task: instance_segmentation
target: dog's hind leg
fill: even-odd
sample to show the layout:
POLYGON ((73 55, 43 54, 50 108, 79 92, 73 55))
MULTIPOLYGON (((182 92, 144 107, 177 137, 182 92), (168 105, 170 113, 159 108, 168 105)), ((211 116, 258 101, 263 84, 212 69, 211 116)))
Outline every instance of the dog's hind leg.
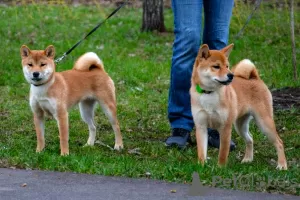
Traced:
POLYGON ((255 113, 256 115, 254 116, 258 126, 260 127, 261 131, 265 133, 265 134, 269 140, 275 147, 277 151, 278 158, 278 162, 277 169, 282 170, 287 170, 287 164, 285 155, 284 151, 284 147, 283 143, 276 130, 275 124, 272 115, 273 114, 265 111, 267 110, 257 109, 255 113))
POLYGON ((94 112, 96 101, 97 100, 90 99, 86 99, 88 100, 81 101, 79 104, 79 105, 81 116, 84 122, 88 124, 89 132, 89 137, 86 145, 90 145, 93 146, 95 141, 96 133, 96 127, 94 121, 94 112))
POLYGON ((99 102, 104 112, 108 118, 111 124, 115 134, 115 142, 114 149, 119 150, 121 150, 123 147, 123 141, 122 136, 120 130, 119 123, 117 118, 117 114, 116 105, 115 101, 101 101, 99 102))
POLYGON ((251 133, 249 131, 249 124, 252 118, 253 117, 249 114, 245 115, 236 120, 235 124, 235 128, 237 132, 244 140, 246 144, 246 149, 244 157, 242 161, 242 163, 248 162, 252 162, 253 160, 253 141, 251 133))
POLYGON ((102 109, 108 118, 111 124, 115 134, 115 144, 114 149, 119 150, 123 148, 123 143, 122 136, 120 130, 119 123, 117 117, 116 105, 114 101, 109 101, 111 102, 106 101, 106 102, 101 101, 99 102, 102 108, 102 109))
POLYGON ((115 93, 115 89, 113 81, 110 78, 107 83, 108 83, 106 89, 105 88, 106 93, 101 90, 99 90, 95 91, 95 94, 98 101, 101 107, 105 114, 108 118, 111 124, 115 134, 115 142, 114 149, 119 150, 123 149, 123 141, 122 136, 120 130, 119 123, 117 117, 117 109, 115 93))

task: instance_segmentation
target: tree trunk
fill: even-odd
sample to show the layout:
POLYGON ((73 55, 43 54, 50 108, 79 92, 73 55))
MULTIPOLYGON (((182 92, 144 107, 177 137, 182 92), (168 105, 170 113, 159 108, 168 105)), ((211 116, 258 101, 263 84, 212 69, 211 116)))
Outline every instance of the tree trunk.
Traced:
POLYGON ((156 30, 160 32, 164 32, 166 31, 164 23, 163 6, 163 0, 144 0, 143 3, 143 16, 142 31, 152 31, 156 30))
POLYGON ((291 5, 289 6, 291 6, 290 11, 290 19, 291 17, 290 21, 291 33, 292 49, 292 54, 294 74, 294 80, 297 80, 298 78, 297 72, 296 55, 296 46, 295 42, 294 27, 295 27, 294 22, 294 0, 290 0, 291 5))

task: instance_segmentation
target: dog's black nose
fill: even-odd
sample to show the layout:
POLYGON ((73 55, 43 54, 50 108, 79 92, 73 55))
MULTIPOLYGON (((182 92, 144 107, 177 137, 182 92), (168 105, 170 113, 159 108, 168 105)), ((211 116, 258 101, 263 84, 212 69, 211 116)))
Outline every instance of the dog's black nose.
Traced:
POLYGON ((232 73, 228 73, 230 74, 227 74, 229 80, 232 80, 234 76, 232 73))
POLYGON ((34 78, 38 78, 40 74, 39 72, 33 72, 33 76, 34 78))

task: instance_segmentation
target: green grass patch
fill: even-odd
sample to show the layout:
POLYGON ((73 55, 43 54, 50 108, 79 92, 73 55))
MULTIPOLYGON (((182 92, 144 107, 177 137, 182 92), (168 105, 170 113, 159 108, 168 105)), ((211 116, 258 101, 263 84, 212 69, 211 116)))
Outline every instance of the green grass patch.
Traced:
MULTIPOLYGON (((170 132, 167 117, 167 106, 173 34, 140 33, 142 9, 124 8, 77 48, 72 53, 65 61, 57 66, 57 71, 70 69, 75 59, 85 52, 90 51, 96 52, 104 62, 106 70, 115 82, 117 91, 118 113, 121 129, 124 139, 125 149, 120 152, 112 151, 108 148, 97 144, 93 147, 83 147, 88 137, 88 128, 81 120, 77 106, 70 113, 70 157, 60 157, 58 131, 55 120, 46 120, 46 149, 40 154, 35 153, 36 141, 31 111, 28 104, 29 86, 24 79, 20 61, 19 49, 23 43, 34 49, 43 49, 50 44, 55 45, 58 57, 75 43, 97 23, 105 17, 113 8, 109 8, 80 6, 76 7, 34 4, 29 6, 0 7, 0 34, 1 38, 0 61, 0 166, 61 171, 70 171, 95 174, 135 177, 145 177, 148 171, 151 178, 180 182, 190 182, 193 171, 198 172, 202 181, 207 185, 211 185, 214 176, 219 176, 224 179, 242 175, 253 177, 257 180, 265 179, 282 180, 287 184, 300 183, 299 166, 300 158, 299 145, 300 115, 298 109, 275 111, 275 119, 279 133, 285 144, 287 158, 290 165, 288 171, 276 171, 276 151, 254 125, 251 129, 255 143, 255 152, 253 164, 240 164, 245 146, 241 138, 233 132, 233 139, 237 144, 237 149, 229 155, 228 167, 222 168, 217 167, 218 150, 210 148, 208 154, 210 158, 204 168, 197 163, 196 147, 192 146, 183 151, 165 148, 163 141, 168 137, 170 132), (129 154, 128 150, 139 148, 140 154, 129 154)), ((300 87, 300 82, 293 81, 289 21, 289 14, 286 9, 278 10, 263 6, 252 19, 239 41, 233 41, 233 37, 242 26, 251 8, 238 4, 233 13, 230 42, 235 42, 235 47, 230 59, 233 64, 244 58, 250 58, 257 66, 263 79, 270 89, 286 87, 300 87)), ((113 146, 114 138, 113 131, 103 113, 98 108, 96 112, 97 139, 108 145, 113 146)), ((274 184, 263 187, 250 186, 245 188, 238 185, 237 189, 260 191, 278 191, 291 194, 299 195, 299 188, 285 186, 274 184)), ((172 31, 172 10, 165 9, 165 22, 168 29, 172 31)), ((296 33, 296 41, 300 40, 300 13, 295 11, 296 33)), ((299 56, 299 44, 297 42, 297 51, 299 56)), ((233 184, 226 187, 234 188, 233 184)))

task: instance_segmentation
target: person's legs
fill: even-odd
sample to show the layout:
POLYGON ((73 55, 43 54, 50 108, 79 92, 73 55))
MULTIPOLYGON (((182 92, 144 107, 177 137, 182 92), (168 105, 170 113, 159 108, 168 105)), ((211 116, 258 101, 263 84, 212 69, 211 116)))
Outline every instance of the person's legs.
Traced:
POLYGON ((203 5, 204 3, 204 20, 205 22, 203 36, 203 44, 208 44, 209 48, 211 49, 215 49, 219 50, 226 46, 228 41, 229 36, 229 32, 230 20, 232 15, 232 11, 234 3, 234 0, 204 0, 203 5))
MULTIPOLYGON (((204 23, 203 40, 203 44, 208 44, 209 48, 219 50, 225 47, 227 44, 229 36, 229 29, 233 6, 234 4, 234 0, 204 0, 203 5, 204 3, 204 23)), ((209 135, 208 140, 209 145, 215 147, 219 148, 220 142, 219 133, 215 130, 209 129, 208 131, 209 135)), ((230 146, 230 150, 235 149, 235 145, 231 140, 230 146)))
MULTIPOLYGON (((201 43, 202 21, 202 14, 203 0, 172 0, 172 6, 174 15, 175 37, 173 48, 173 52, 171 72, 171 80, 169 93, 168 116, 172 131, 172 136, 166 140, 166 145, 169 146, 176 143, 179 147, 184 147, 190 136, 190 132, 193 130, 194 124, 191 112, 190 96, 189 91, 191 84, 191 76, 194 62, 198 52, 201 43)), ((216 11, 223 12, 222 7, 224 3, 220 0, 212 0, 210 4, 209 1, 205 2, 206 10, 206 24, 203 39, 203 43, 207 43, 212 49, 224 48, 228 40, 229 26, 233 3, 233 0, 229 0, 224 8, 226 13, 213 13, 216 11), (220 33, 215 32, 214 28, 221 29, 220 33), (214 3, 219 4, 214 7, 214 3), (232 8, 228 8, 230 4, 232 8), (207 19, 211 16, 211 19, 207 19)), ((219 147, 219 135, 217 131, 209 129, 208 131, 209 139, 209 145, 215 147, 219 147)), ((231 149, 234 149, 234 143, 231 143, 231 149)))
POLYGON ((181 128, 186 130, 189 132, 194 128, 194 124, 191 112, 190 97, 189 93, 192 69, 201 41, 202 19, 202 10, 203 4, 202 0, 172 0, 172 7, 174 15, 175 38, 173 46, 173 53, 171 71, 171 79, 169 92, 168 111, 168 117, 172 129, 177 128, 181 128))

